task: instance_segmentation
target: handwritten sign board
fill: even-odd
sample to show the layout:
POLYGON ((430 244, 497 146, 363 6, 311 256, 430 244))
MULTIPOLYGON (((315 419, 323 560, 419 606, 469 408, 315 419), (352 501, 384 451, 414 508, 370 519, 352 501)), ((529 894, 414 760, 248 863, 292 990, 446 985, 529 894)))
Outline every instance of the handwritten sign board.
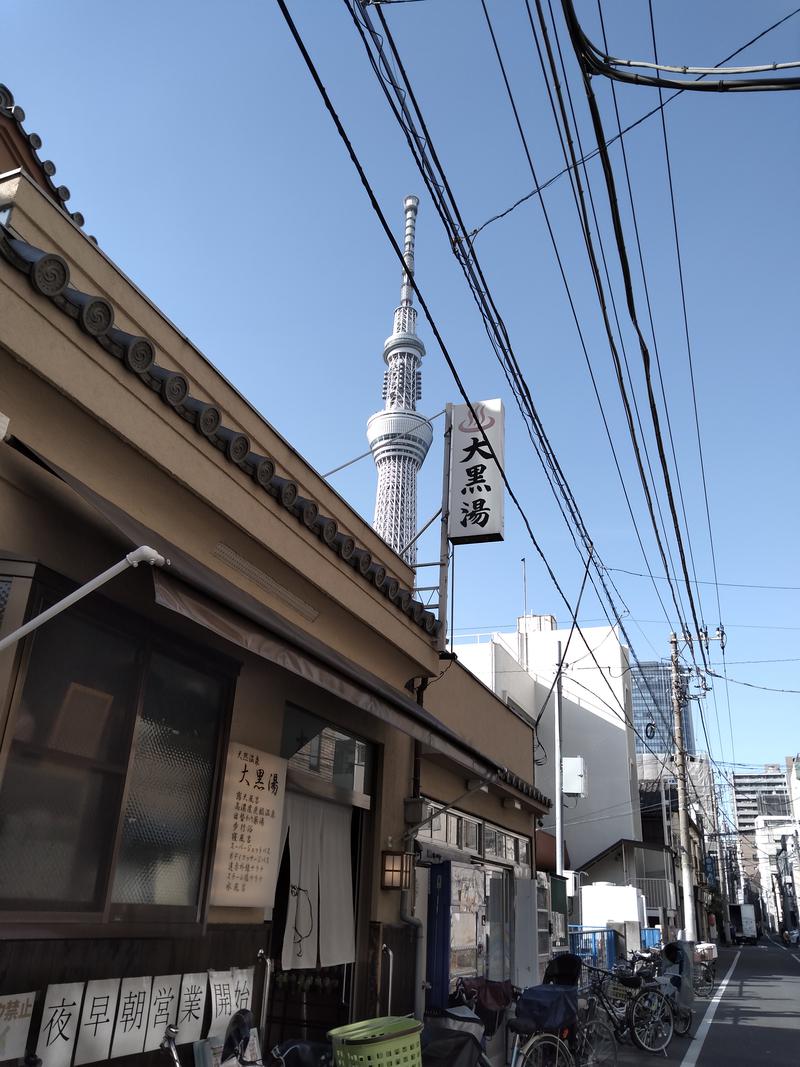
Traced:
POLYGON ((448 537, 452 544, 464 544, 504 540, 504 484, 498 463, 504 466, 504 413, 502 401, 497 399, 472 404, 478 423, 466 404, 452 406, 448 537))
POLYGON ((75 1058, 74 1062, 76 1066, 108 1059, 113 1031, 120 984, 120 978, 105 980, 95 980, 87 983, 79 1026, 75 1058))
POLYGON ((286 760, 236 742, 231 742, 227 759, 212 883, 211 905, 267 908, 273 906, 280 857, 278 853, 281 838, 286 779, 286 760))
POLYGON ((44 1067, 69 1067, 76 1038, 85 982, 50 985, 46 993, 36 1053, 44 1067))
POLYGON ((20 1058, 25 1055, 32 1014, 36 993, 29 993, 0 996, 0 1061, 20 1058))

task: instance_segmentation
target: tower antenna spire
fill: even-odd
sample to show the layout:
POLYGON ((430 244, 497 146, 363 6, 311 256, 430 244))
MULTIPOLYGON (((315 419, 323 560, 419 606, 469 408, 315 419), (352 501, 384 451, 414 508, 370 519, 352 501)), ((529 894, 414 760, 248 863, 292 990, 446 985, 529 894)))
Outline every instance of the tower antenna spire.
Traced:
POLYGON ((367 436, 378 473, 374 526, 377 533, 412 566, 416 560, 416 543, 410 544, 416 536, 417 513, 416 492, 417 475, 432 442, 431 421, 416 411, 416 402, 421 399, 421 364, 426 350, 416 331, 417 312, 413 305, 413 285, 416 221, 420 200, 410 194, 404 200, 404 264, 399 305, 394 312, 393 331, 384 344, 383 356, 386 366, 383 385, 384 409, 368 419, 367 436))

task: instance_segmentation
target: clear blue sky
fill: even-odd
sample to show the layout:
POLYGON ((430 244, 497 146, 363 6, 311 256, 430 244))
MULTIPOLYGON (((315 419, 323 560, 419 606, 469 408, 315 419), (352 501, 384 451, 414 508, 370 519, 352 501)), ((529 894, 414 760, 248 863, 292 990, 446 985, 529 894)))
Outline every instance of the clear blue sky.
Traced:
MULTIPOLYGON (((382 346, 399 292, 398 267, 275 4, 240 0, 119 3, 5 0, 1 76, 27 114, 26 129, 39 133, 90 234, 319 471, 324 471, 365 450, 365 419, 381 405, 382 346)), ((798 227, 796 184, 800 166, 797 94, 685 94, 666 109, 719 581, 797 587, 798 227)), ((507 472, 568 597, 576 598, 583 568, 541 473, 443 232, 341 1, 294 0, 290 7, 383 206, 400 234, 404 194, 421 195, 416 274, 473 399, 503 396, 508 411, 507 472)), ((645 571, 536 198, 480 235, 477 247, 542 418, 606 566, 645 571)), ((384 8, 468 225, 475 227, 531 189, 531 182, 478 0, 428 0, 384 8)), ((704 511, 660 128, 656 116, 626 137, 697 578, 713 574, 704 511)), ((455 620, 459 633, 511 625, 522 609, 521 556, 528 557, 529 608, 569 619, 509 502, 506 542, 457 552, 455 620)), ((800 689, 799 663, 739 663, 800 657, 799 591, 720 588, 730 676, 768 686, 800 689)), ((567 181, 562 178, 545 193, 648 557, 661 574, 567 181)), ((662 60, 711 66, 791 9, 791 1, 657 0, 655 11, 662 60)), ((541 179, 563 166, 522 0, 489 3, 541 179)), ((775 760, 800 748, 796 697, 729 685, 738 761, 775 760)), ((632 617, 627 625, 640 659, 666 656, 670 628, 648 579, 613 574, 632 617)), ((604 8, 613 54, 651 57, 646 3, 606 0, 604 8)), ((419 320, 425 345, 423 408, 432 414, 459 397, 429 329, 419 320)), ((800 56, 800 15, 750 49, 738 62, 785 60, 800 56)), ((370 459, 332 478, 338 491, 369 518, 376 480, 370 459)), ((437 441, 420 476, 420 521, 430 517, 439 503, 441 460, 437 441)), ((724 683, 716 684, 722 748, 712 699, 706 709, 715 756, 731 759, 724 683)), ((597 160, 589 170, 621 313, 622 295, 597 160)), ((620 87, 622 121, 630 121, 658 102, 654 89, 620 87)), ((566 56, 584 144, 592 139, 575 63, 566 56)), ((629 328, 622 325, 640 404, 644 404, 641 362, 629 328)), ((699 587, 703 615, 712 630, 719 620, 713 586, 699 587)), ((598 40, 596 3, 582 0, 577 7, 589 33, 598 40)), ((595 81, 608 132, 614 127, 608 85, 595 81)), ((579 615, 587 622, 603 619, 594 595, 587 592, 579 615)), ((423 540, 420 559, 435 558, 434 534, 423 540)), ((621 183, 619 149, 612 156, 621 183)))

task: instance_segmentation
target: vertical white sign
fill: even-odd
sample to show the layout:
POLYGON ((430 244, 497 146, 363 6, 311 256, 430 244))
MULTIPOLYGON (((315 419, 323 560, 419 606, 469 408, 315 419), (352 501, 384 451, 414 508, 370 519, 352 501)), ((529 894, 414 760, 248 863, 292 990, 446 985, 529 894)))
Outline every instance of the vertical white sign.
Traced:
POLYGON ((208 975, 206 971, 197 973, 184 974, 182 979, 176 1025, 179 1031, 177 1042, 181 1044, 200 1040, 206 1002, 208 983, 208 975))
POLYGON ((467 404, 452 406, 448 539, 454 544, 465 544, 504 540, 504 485, 498 464, 504 465, 504 411, 501 399, 494 399, 473 404, 477 424, 467 404))
POLYGON ((147 1025, 152 981, 151 977, 123 978, 121 985, 116 1023, 111 1052, 112 1058, 133 1054, 140 1054, 143 1050, 147 1025))
POLYGON ((120 983, 118 979, 91 981, 87 983, 79 1026, 75 1058, 74 1062, 76 1066, 108 1059, 109 1052, 114 1025, 120 983))
POLYGON ((287 760, 233 741, 229 747, 217 837, 210 904, 218 906, 255 907, 262 909, 273 906, 280 857, 278 853, 281 838, 286 779, 287 760))
POLYGON ((76 1038, 80 1015, 81 1003, 85 982, 50 985, 46 993, 36 1053, 42 1063, 42 1067, 69 1067, 76 1038))
POLYGON ((208 977, 211 999, 211 1020, 208 1033, 208 1038, 220 1037, 224 1036, 231 1017, 237 1009, 235 1001, 235 975, 233 970, 229 971, 208 971, 208 977))
POLYGON ((168 1025, 176 1025, 178 1006, 181 990, 181 974, 175 975, 153 977, 149 1011, 149 1016, 144 1046, 144 1052, 152 1051, 158 1049, 163 1039, 168 1025))
POLYGON ((29 993, 0 996, 0 1061, 22 1058, 25 1054, 36 992, 29 993))
POLYGON ((234 968, 232 972, 233 980, 233 993, 235 1010, 248 1009, 252 1010, 252 994, 254 974, 254 966, 246 969, 240 969, 234 968))

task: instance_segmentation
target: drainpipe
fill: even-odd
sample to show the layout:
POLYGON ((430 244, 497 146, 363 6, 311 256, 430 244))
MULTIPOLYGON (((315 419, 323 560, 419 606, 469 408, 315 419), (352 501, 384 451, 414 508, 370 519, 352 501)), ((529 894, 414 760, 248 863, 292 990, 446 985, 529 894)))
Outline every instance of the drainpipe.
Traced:
MULTIPOLYGON (((406 924, 414 928, 415 934, 415 949, 413 979, 414 985, 414 1017, 420 1021, 424 1020, 426 983, 426 931, 422 919, 412 913, 413 896, 411 889, 402 891, 400 918, 406 924)), ((412 795, 415 799, 420 797, 421 769, 421 743, 415 740, 413 752, 412 795)), ((416 698, 419 706, 423 706, 424 694, 428 684, 428 678, 422 678, 416 689, 416 698)), ((406 839, 406 847, 413 855, 416 833, 406 839)))

